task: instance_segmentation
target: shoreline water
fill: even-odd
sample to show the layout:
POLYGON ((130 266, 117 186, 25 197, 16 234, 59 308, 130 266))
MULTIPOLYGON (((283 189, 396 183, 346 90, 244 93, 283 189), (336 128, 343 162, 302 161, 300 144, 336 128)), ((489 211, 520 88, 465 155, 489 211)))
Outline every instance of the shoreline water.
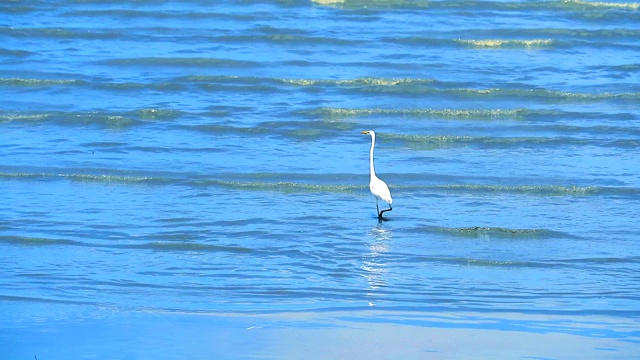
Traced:
POLYGON ((0 339, 7 347, 2 356, 13 359, 37 357, 41 359, 89 359, 98 358, 173 359, 177 357, 193 359, 209 359, 213 358, 236 359, 270 358, 279 359, 303 358, 308 359, 346 358, 355 359, 483 359, 512 358, 597 359, 627 359, 636 355, 639 348, 640 336, 638 321, 631 319, 621 322, 619 318, 600 316, 575 317, 571 315, 526 315, 516 313, 430 312, 374 310, 305 312, 258 314, 218 313, 212 314, 145 311, 111 311, 106 309, 76 310, 64 314, 70 305, 55 305, 59 318, 55 320, 47 319, 0 331, 0 339))

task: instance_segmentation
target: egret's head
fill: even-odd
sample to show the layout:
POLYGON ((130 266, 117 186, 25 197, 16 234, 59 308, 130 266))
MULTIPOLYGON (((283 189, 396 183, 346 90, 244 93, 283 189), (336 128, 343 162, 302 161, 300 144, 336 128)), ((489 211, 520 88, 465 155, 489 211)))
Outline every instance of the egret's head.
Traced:
POLYGON ((375 132, 372 130, 364 130, 366 131, 361 131, 361 134, 371 135, 375 135, 375 132))

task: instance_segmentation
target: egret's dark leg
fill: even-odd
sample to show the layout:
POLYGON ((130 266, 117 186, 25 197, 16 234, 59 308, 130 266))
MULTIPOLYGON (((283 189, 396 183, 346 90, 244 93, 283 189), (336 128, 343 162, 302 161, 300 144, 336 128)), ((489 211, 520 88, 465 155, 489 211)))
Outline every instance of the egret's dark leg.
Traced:
POLYGON ((380 212, 378 203, 378 199, 376 197, 376 206, 378 217, 381 218, 381 216, 382 216, 380 212))
POLYGON ((391 204, 389 204, 389 209, 386 209, 379 212, 379 218, 382 218, 382 216, 384 212, 391 211, 392 209, 391 204))

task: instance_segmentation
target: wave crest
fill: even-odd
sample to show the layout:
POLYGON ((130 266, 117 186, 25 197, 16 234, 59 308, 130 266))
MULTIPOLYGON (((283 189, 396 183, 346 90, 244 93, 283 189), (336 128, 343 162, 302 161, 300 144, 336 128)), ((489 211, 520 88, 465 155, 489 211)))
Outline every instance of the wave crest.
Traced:
POLYGON ((314 115, 319 115, 328 118, 344 118, 378 115, 421 117, 461 118, 466 119, 474 118, 481 119, 510 118, 520 118, 529 111, 525 109, 433 109, 429 108, 425 109, 363 109, 341 108, 332 108, 325 107, 312 110, 309 112, 314 115))
POLYGON ((457 42, 461 44, 478 48, 545 48, 552 47, 556 41, 549 39, 517 40, 501 39, 473 40, 468 40, 458 39, 457 42))

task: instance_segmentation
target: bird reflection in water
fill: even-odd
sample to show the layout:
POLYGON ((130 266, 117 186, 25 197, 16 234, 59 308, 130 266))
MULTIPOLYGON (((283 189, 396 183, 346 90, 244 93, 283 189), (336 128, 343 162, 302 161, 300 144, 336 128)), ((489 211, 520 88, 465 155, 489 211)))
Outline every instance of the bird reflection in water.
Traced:
POLYGON ((369 306, 376 306, 375 301, 381 298, 382 294, 378 289, 388 287, 387 278, 388 269, 385 260, 385 254, 390 251, 390 241, 392 238, 392 231, 379 223, 368 232, 368 246, 369 252, 363 256, 362 268, 364 271, 364 275, 368 283, 368 289, 367 296, 369 299, 369 306))

